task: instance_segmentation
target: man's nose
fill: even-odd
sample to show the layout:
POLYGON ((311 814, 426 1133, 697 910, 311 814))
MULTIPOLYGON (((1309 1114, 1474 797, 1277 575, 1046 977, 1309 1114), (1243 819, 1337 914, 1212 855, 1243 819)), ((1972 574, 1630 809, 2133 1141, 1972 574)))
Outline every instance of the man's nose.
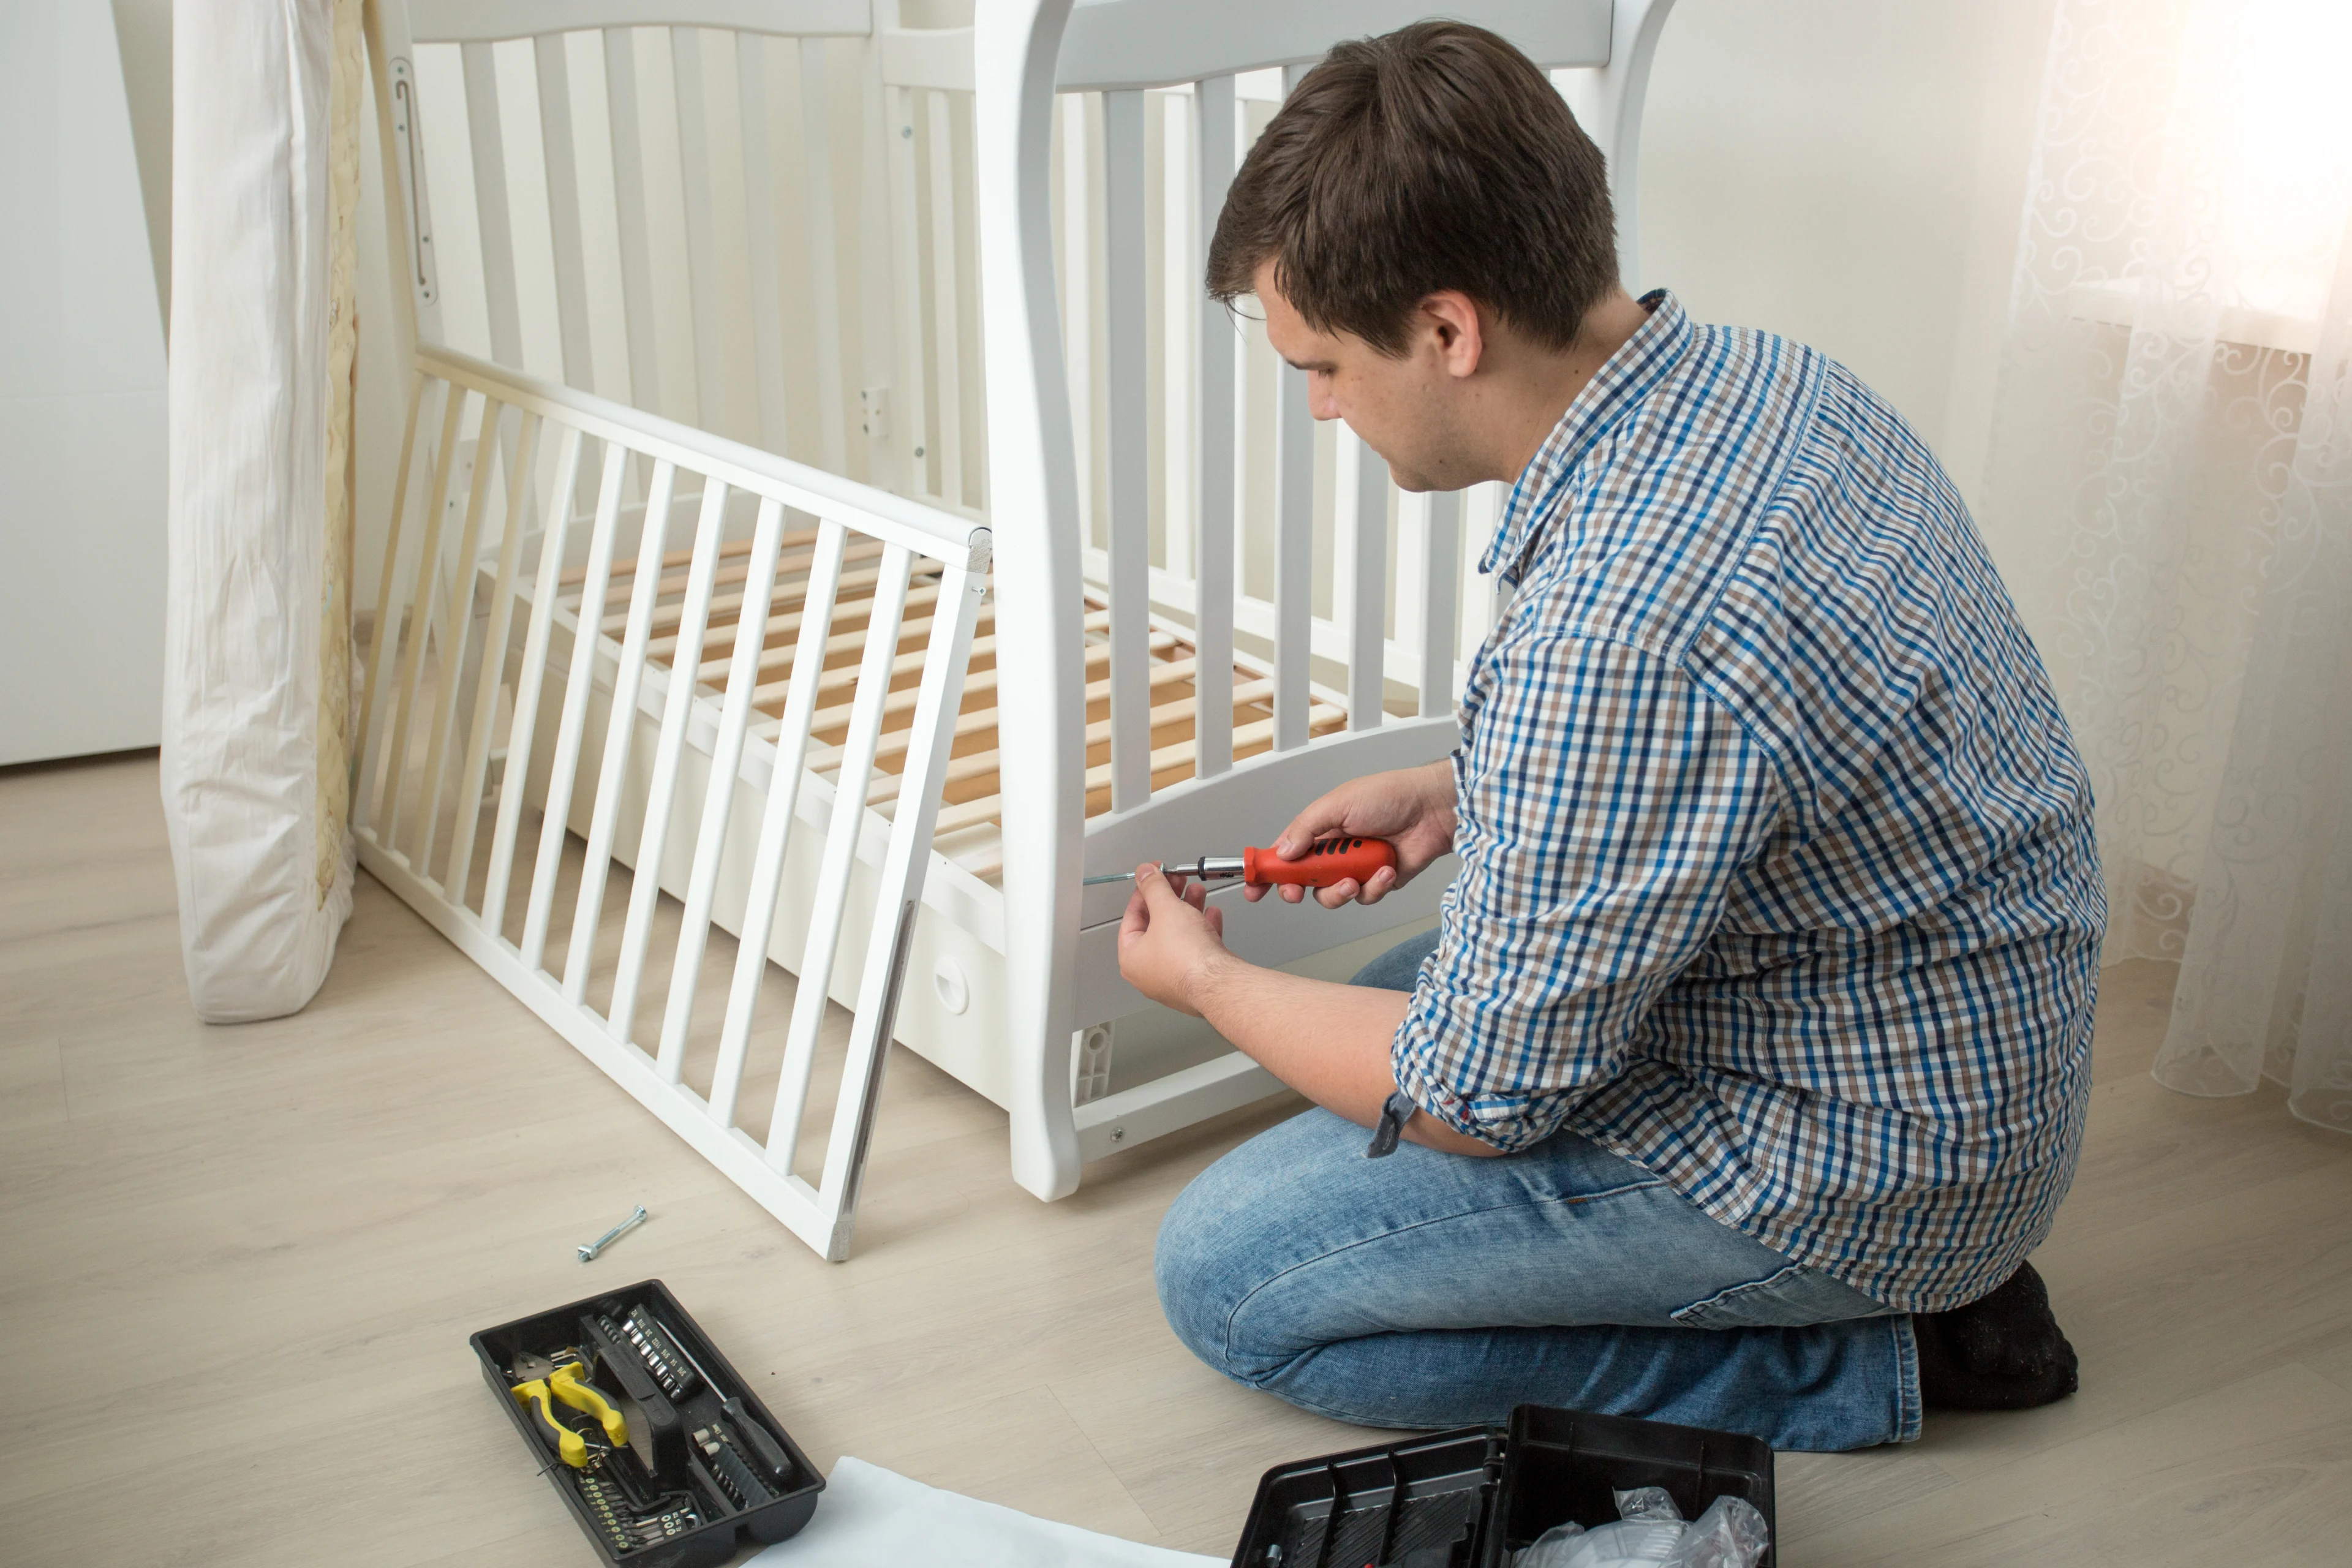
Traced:
POLYGON ((1329 421, 1340 416, 1328 376, 1311 374, 1308 379, 1309 406, 1312 416, 1318 421, 1329 421))

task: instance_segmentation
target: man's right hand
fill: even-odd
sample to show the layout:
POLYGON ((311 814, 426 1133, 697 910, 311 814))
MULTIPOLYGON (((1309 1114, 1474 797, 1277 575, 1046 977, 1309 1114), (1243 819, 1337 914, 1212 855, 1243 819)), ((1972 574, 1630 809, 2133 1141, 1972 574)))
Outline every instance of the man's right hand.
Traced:
MULTIPOLYGON (((1273 847, 1285 859, 1298 859, 1318 840, 1339 835, 1382 838, 1395 846, 1399 863, 1393 870, 1382 868, 1364 885, 1351 879, 1313 891, 1318 902, 1332 910, 1352 900, 1373 904, 1452 849, 1455 825, 1454 787, 1450 760, 1443 759, 1422 767, 1387 772, 1351 781, 1318 798, 1295 817, 1273 847)), ((1299 902, 1309 889, 1286 883, 1277 889, 1285 901, 1299 902)), ((1249 884, 1244 898, 1255 902, 1269 891, 1268 884, 1249 884)))

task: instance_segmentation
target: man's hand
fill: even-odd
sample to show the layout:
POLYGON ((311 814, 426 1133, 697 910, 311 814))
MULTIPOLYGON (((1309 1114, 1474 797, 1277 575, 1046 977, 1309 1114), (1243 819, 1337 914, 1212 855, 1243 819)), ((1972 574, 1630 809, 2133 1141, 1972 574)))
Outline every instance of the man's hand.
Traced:
POLYGON ((1133 892, 1117 939, 1121 975, 1154 1002, 1199 1017, 1202 1010, 1195 996, 1197 987, 1213 965, 1233 961, 1222 940, 1223 910, 1205 905, 1205 888, 1197 883, 1180 889, 1153 864, 1137 868, 1133 892))
MULTIPOLYGON (((1351 879, 1313 892, 1323 907, 1336 909, 1351 900, 1372 904, 1452 850, 1455 826, 1454 785, 1450 761, 1443 759, 1422 767, 1387 772, 1351 781, 1318 798, 1297 816, 1275 844, 1276 851, 1287 860, 1301 858, 1318 840, 1341 834, 1390 840, 1396 847, 1400 864, 1393 869, 1381 869, 1363 885, 1351 879)), ((1276 889, 1285 901, 1298 903, 1309 889, 1286 883, 1276 889)), ((1249 884, 1244 897, 1254 902, 1265 895, 1272 884, 1249 884)))

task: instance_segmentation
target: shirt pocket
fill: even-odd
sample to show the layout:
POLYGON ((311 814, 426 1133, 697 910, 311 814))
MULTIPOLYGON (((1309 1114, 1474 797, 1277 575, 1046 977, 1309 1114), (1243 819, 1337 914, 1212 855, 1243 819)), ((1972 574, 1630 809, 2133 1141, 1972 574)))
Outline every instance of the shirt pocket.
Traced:
POLYGON ((1825 1273, 1791 1264, 1765 1278, 1738 1285, 1679 1309, 1670 1315, 1684 1326, 1706 1329, 1801 1326, 1868 1317, 1893 1315, 1896 1311, 1825 1273))

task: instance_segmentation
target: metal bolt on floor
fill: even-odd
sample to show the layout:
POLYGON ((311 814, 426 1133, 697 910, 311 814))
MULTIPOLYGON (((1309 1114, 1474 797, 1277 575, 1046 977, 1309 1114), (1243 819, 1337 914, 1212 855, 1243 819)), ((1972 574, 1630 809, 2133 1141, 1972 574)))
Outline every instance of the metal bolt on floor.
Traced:
POLYGON ((648 1216, 647 1210, 642 1205, 637 1205, 631 1215, 593 1242, 581 1246, 576 1249, 583 1264, 593 1261, 603 1250, 623 1234, 646 1220, 648 1216))

